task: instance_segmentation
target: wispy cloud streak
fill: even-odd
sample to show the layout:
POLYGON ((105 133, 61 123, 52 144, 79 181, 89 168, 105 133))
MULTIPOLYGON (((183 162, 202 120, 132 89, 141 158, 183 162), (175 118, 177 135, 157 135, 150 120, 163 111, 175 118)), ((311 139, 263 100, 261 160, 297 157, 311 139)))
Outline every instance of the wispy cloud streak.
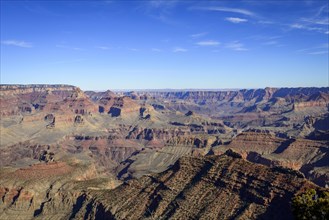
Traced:
POLYGON ((220 45, 220 42, 212 40, 208 40, 206 41, 201 41, 196 43, 196 45, 201 46, 216 46, 220 45))
POLYGON ((325 29, 320 27, 316 27, 305 25, 306 24, 294 23, 296 24, 292 24, 289 26, 293 29, 298 29, 312 31, 325 32, 325 29))
POLYGON ((50 62, 47 64, 67 64, 81 62, 85 60, 86 59, 75 59, 73 60, 68 60, 56 61, 50 62))
POLYGON ((78 51, 83 51, 84 49, 77 47, 72 47, 64 45, 56 45, 57 49, 58 48, 68 49, 78 51))
POLYGON ((194 38, 199 38, 207 35, 209 33, 205 32, 200 32, 202 33, 191 34, 190 37, 196 39, 194 38))
POLYGON ((234 13, 240 14, 248 16, 255 16, 255 13, 246 9, 237 8, 221 7, 212 6, 208 7, 191 7, 190 9, 202 10, 215 11, 225 12, 234 13))
POLYGON ((95 48, 99 49, 104 50, 109 50, 112 48, 105 46, 98 46, 95 48))
POLYGON ((308 53, 308 54, 313 55, 319 55, 328 54, 328 53, 327 49, 326 51, 317 51, 308 53))
POLYGON ((148 2, 147 2, 150 7, 157 8, 166 8, 175 6, 178 2, 177 0, 173 0, 169 1, 165 0, 153 0, 148 2))
POLYGON ((310 17, 304 18, 306 17, 298 19, 295 23, 294 23, 289 26, 293 29, 297 29, 310 31, 314 31, 326 34, 328 34, 329 17, 328 16, 329 11, 329 7, 328 5, 324 5, 318 9, 317 13, 310 17))
POLYGON ((236 41, 226 44, 226 48, 236 51, 246 51, 249 49, 245 48, 245 46, 243 44, 238 41, 236 41))
POLYGON ((175 47, 174 49, 173 47, 173 51, 174 53, 187 52, 188 50, 184 48, 179 47, 175 47))
POLYGON ((166 24, 172 25, 177 23, 173 20, 171 18, 172 11, 176 6, 180 2, 176 0, 169 1, 163 0, 154 0, 150 1, 141 1, 141 5, 136 9, 141 11, 152 18, 160 21, 166 24))
POLYGON ((243 23, 249 21, 246 19, 235 17, 226 17, 225 20, 230 22, 238 24, 236 23, 243 23))
POLYGON ((311 55, 317 55, 328 54, 329 46, 329 44, 328 43, 324 43, 310 48, 306 48, 298 50, 295 52, 301 53, 305 53, 311 55))
POLYGON ((31 48, 33 47, 32 43, 24 41, 14 40, 4 40, 6 41, 2 41, 0 42, 4 45, 13 46, 27 48, 31 48))
POLYGON ((154 52, 162 52, 162 50, 157 48, 151 48, 151 51, 154 52))
POLYGON ((261 44, 265 45, 276 45, 279 43, 276 41, 268 41, 261 44))

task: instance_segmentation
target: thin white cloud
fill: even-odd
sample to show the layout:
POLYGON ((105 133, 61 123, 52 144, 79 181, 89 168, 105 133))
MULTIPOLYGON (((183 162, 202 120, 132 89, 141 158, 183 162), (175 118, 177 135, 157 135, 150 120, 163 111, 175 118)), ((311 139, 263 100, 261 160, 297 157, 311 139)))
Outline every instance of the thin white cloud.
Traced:
POLYGON ((226 48, 236 51, 246 51, 249 49, 245 48, 245 46, 243 44, 238 41, 236 41, 226 44, 226 48))
POLYGON ((310 6, 315 2, 313 0, 304 0, 304 4, 308 5, 306 6, 310 6))
POLYGON ((161 42, 168 43, 172 40, 170 39, 162 39, 161 42))
POLYGON ((14 46, 26 48, 31 48, 33 47, 32 43, 24 41, 14 40, 4 40, 6 41, 1 41, 1 42, 3 45, 14 46))
POLYGON ((203 10, 214 11, 227 12, 231 13, 235 13, 244 15, 249 16, 255 16, 255 13, 251 11, 245 9, 237 8, 221 7, 212 6, 208 7, 192 7, 191 9, 203 10))
POLYGON ((188 50, 184 48, 179 47, 175 47, 174 49, 173 47, 173 52, 176 53, 183 52, 187 52, 188 50))
POLYGON ((304 53, 314 55, 324 54, 328 53, 329 45, 328 43, 324 43, 310 48, 306 48, 295 51, 299 53, 304 53))
POLYGON ((252 35, 254 36, 247 37, 247 39, 251 39, 257 41, 257 43, 262 42, 259 44, 263 45, 268 46, 272 46, 281 47, 286 45, 281 44, 279 40, 282 36, 275 35, 271 36, 267 35, 252 35))
POLYGON ((77 47, 72 47, 64 45, 56 45, 57 48, 61 48, 73 50, 79 51, 83 51, 84 49, 77 47))
POLYGON ((165 0, 154 0, 150 1, 141 1, 140 5, 137 9, 142 11, 147 15, 152 18, 160 21, 166 24, 172 25, 176 24, 177 21, 173 20, 171 17, 172 11, 176 6, 176 5, 180 3, 178 0, 173 0, 169 1, 165 0))
POLYGON ((270 25, 275 24, 275 22, 267 20, 259 20, 257 23, 265 25, 270 25))
POLYGON ((249 39, 258 40, 262 40, 266 41, 275 40, 283 37, 281 36, 275 35, 271 36, 265 35, 253 35, 247 38, 249 39))
POLYGON ((295 24, 291 24, 290 27, 290 28, 295 29, 303 30, 312 31, 316 31, 322 33, 326 33, 325 29, 320 27, 316 27, 303 24, 297 23, 293 23, 295 24))
POLYGON ((319 25, 329 25, 329 18, 313 19, 306 19, 304 18, 300 20, 307 22, 308 23, 319 25))
POLYGON ((314 17, 318 17, 322 15, 320 14, 324 14, 328 13, 329 9, 329 8, 328 4, 324 4, 326 5, 321 6, 318 10, 314 17))
POLYGON ((262 43, 262 45, 269 46, 282 47, 286 45, 280 43, 279 41, 273 40, 271 41, 267 41, 262 43))
POLYGON ((319 44, 318 48, 329 48, 329 43, 324 43, 320 45, 319 44))
POLYGON ((202 33, 191 34, 190 37, 196 39, 194 38, 199 38, 204 36, 208 34, 207 32, 200 32, 202 33))
POLYGON ((321 49, 329 49, 329 43, 325 43, 309 48, 298 50, 298 52, 308 51, 312 50, 321 49))
POLYGON ((326 51, 317 51, 308 53, 308 54, 313 55, 319 55, 328 54, 328 53, 327 49, 326 51))
POLYGON ((72 63, 81 62, 85 60, 86 59, 76 59, 72 60, 65 60, 55 61, 47 63, 48 64, 63 64, 72 63))
POLYGON ((110 50, 110 47, 104 46, 98 46, 95 48, 99 49, 104 50, 110 50))
POLYGON ((329 31, 326 31, 325 34, 329 34, 329 31))
POLYGON ((162 50, 157 48, 152 48, 151 51, 156 52, 162 52, 162 50))
POLYGON ((136 52, 141 51, 139 49, 135 48, 127 48, 131 51, 136 52))
POLYGON ((225 20, 230 22, 238 24, 236 23, 243 23, 249 21, 246 19, 235 17, 226 17, 225 20))
POLYGON ((265 45, 278 45, 278 41, 268 41, 261 44, 265 45))
POLYGON ((171 7, 175 6, 178 2, 177 0, 173 0, 169 1, 165 0, 153 0, 146 3, 150 4, 148 5, 154 8, 161 8, 165 7, 163 8, 171 7))
POLYGON ((329 18, 328 16, 329 8, 328 4, 326 4, 319 8, 317 12, 313 17, 309 18, 302 18, 301 20, 309 23, 319 25, 323 25, 328 26, 329 24, 329 18))
POLYGON ((203 46, 216 46, 220 45, 220 42, 212 40, 208 40, 206 41, 201 41, 196 43, 196 45, 203 46))
POLYGON ((298 29, 304 29, 307 27, 301 24, 293 24, 292 23, 291 28, 298 29))
POLYGON ((291 24, 290 23, 290 28, 295 29, 305 30, 309 31, 313 31, 325 34, 329 33, 327 28, 329 24, 329 19, 328 15, 329 11, 329 7, 328 5, 324 5, 318 9, 317 13, 310 17, 302 18, 298 19, 295 23, 291 24))

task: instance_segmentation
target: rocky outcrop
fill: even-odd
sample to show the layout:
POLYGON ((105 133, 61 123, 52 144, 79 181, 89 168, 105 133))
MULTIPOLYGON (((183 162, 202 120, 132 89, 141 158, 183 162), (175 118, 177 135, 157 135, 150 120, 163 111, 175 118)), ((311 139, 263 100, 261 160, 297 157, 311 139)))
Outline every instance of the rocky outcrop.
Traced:
POLYGON ((109 114, 113 117, 119 117, 121 114, 121 109, 117 107, 111 107, 108 113, 109 114))
POLYGON ((191 134, 188 129, 183 129, 171 128, 173 129, 167 128, 168 129, 163 128, 159 129, 155 128, 149 129, 151 128, 141 128, 137 126, 130 131, 126 137, 128 139, 143 139, 148 140, 159 139, 163 141, 166 141, 172 138, 191 134))
POLYGON ((329 164, 325 162, 329 155, 328 141, 316 141, 304 139, 295 139, 293 138, 289 139, 276 137, 272 132, 257 130, 249 130, 251 131, 241 133, 229 143, 225 145, 218 145, 211 150, 217 155, 224 153, 228 149, 232 149, 240 154, 249 161, 262 164, 270 167, 281 166, 293 169, 302 172, 305 176, 323 187, 329 184, 329 179, 326 175, 320 174, 325 171, 316 172, 319 170, 327 169, 329 164), (315 180, 321 176, 321 181, 317 181, 315 180), (317 175, 313 174, 317 172, 317 175))
POLYGON ((323 107, 325 108, 329 106, 329 96, 328 94, 328 98, 324 100, 314 101, 310 101, 298 102, 294 103, 293 108, 293 110, 298 111, 302 111, 304 109, 314 107, 323 107))
POLYGON ((76 117, 75 115, 74 123, 77 124, 83 124, 84 122, 84 120, 82 116, 81 115, 77 115, 76 117))
POLYGON ((43 153, 46 152, 52 148, 48 145, 33 144, 29 142, 24 142, 22 143, 18 143, 14 145, 12 145, 7 148, 1 148, 1 154, 0 167, 9 166, 15 164, 16 161, 28 159, 29 160, 38 160, 43 153))
POLYGON ((117 117, 121 116, 125 117, 129 115, 131 113, 137 113, 139 110, 141 106, 135 101, 136 97, 133 97, 133 93, 131 93, 131 97, 123 96, 118 96, 114 93, 109 90, 108 91, 102 92, 97 92, 87 91, 86 93, 89 98, 94 102, 99 105, 98 109, 99 113, 107 113, 111 115, 113 117, 117 117))
MULTIPOLYGON (((78 163, 52 162, 40 163, 30 166, 18 169, 0 169, 0 219, 74 219, 80 219, 76 215, 78 206, 86 196, 85 191, 89 189, 112 189, 118 184, 110 178, 104 178, 95 179, 98 175, 95 167, 89 164, 78 163)), ((86 214, 91 208, 84 210, 86 214)))
POLYGON ((87 97, 78 87, 63 85, 0 85, 0 99, 1 103, 0 112, 2 117, 6 116, 27 115, 40 113, 53 114, 79 114, 83 115, 96 113, 98 109, 96 105, 90 100, 87 97))
POLYGON ((321 88, 276 88, 231 90, 217 91, 214 90, 210 91, 186 91, 182 90, 178 91, 138 91, 134 95, 145 96, 147 103, 157 106, 159 103, 167 109, 185 112, 192 111, 195 113, 221 118, 234 126, 244 127, 248 125, 251 126, 270 124, 275 126, 278 115, 286 114, 292 117, 293 121, 276 124, 276 126, 286 126, 301 122, 304 116, 309 115, 318 116, 328 111, 329 101, 329 87, 321 88), (290 112, 296 112, 296 114, 287 114, 290 112))
POLYGON ((292 212, 289 204, 294 195, 308 189, 317 187, 305 179, 297 172, 280 167, 270 168, 245 161, 239 154, 230 151, 220 156, 194 157, 182 157, 167 170, 159 174, 147 175, 140 178, 131 180, 115 188, 116 184, 109 179, 93 179, 96 170, 77 164, 56 163, 40 164, 14 171, 1 171, 0 191, 1 201, 0 200, 1 219, 32 219, 36 218, 49 219, 138 219, 149 218, 153 219, 172 218, 220 219, 237 218, 257 219, 261 218, 282 219, 292 219, 292 212), (81 176, 91 170, 91 176, 81 176), (39 182, 38 186, 33 185, 35 181, 39 182))
POLYGON ((113 92, 109 90, 102 92, 89 91, 85 91, 85 93, 91 100, 95 101, 95 102, 103 99, 103 101, 110 100, 115 97, 116 97, 116 94, 113 92))
POLYGON ((192 111, 188 111, 185 115, 186 116, 192 116, 194 113, 192 111))
POLYGON ((289 204, 294 194, 308 188, 316 187, 297 174, 283 169, 275 168, 271 169, 264 166, 251 163, 233 156, 221 155, 202 158, 182 157, 168 170, 160 174, 145 176, 137 180, 130 180, 112 191, 99 193, 95 192, 90 193, 103 205, 104 209, 116 219, 141 219, 145 218, 156 219, 232 219, 238 218, 245 219, 293 219, 292 212, 289 204))

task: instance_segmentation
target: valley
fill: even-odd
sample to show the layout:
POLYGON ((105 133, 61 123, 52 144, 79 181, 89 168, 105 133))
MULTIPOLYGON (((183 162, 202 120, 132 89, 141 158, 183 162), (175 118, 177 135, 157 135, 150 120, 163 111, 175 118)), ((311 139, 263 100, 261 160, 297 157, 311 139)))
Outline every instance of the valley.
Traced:
POLYGON ((290 219, 292 214, 291 210, 279 216, 275 210, 288 207, 291 197, 307 188, 321 189, 329 187, 329 88, 275 88, 223 91, 149 91, 117 92, 108 90, 103 92, 83 91, 78 87, 67 85, 0 85, 0 197, 0 219, 163 219, 187 217, 201 219, 235 218, 250 219, 264 218, 275 215, 276 219, 290 219))

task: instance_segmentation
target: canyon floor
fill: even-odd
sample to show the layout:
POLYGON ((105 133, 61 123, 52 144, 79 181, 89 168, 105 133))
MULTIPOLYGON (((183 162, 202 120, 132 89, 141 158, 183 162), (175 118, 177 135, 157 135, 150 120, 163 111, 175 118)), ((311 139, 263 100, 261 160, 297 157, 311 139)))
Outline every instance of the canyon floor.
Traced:
POLYGON ((225 91, 162 91, 156 90, 124 92, 106 91, 102 92, 84 91, 75 86, 63 85, 0 85, 0 219, 292 219, 291 200, 293 196, 308 189, 326 190, 329 186, 329 88, 273 88, 225 91))

